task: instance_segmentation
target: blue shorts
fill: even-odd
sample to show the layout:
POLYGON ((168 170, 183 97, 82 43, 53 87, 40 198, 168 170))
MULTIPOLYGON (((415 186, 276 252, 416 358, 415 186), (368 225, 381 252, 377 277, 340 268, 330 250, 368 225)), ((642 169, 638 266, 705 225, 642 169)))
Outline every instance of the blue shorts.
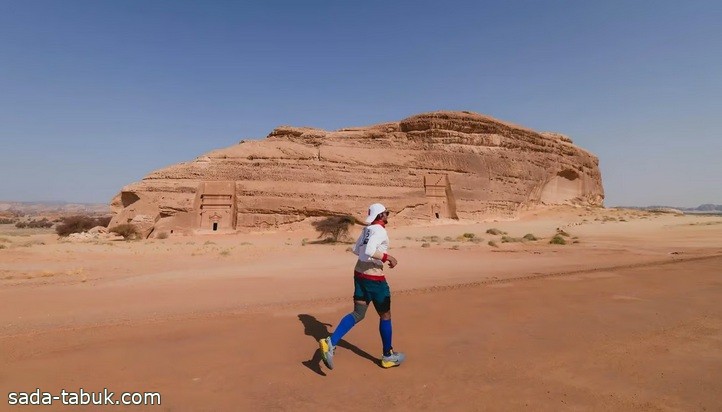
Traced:
POLYGON ((390 311, 391 299, 390 289, 386 280, 373 280, 361 278, 357 276, 354 276, 354 294, 353 299, 356 301, 373 302, 374 306, 379 313, 384 313, 390 311))

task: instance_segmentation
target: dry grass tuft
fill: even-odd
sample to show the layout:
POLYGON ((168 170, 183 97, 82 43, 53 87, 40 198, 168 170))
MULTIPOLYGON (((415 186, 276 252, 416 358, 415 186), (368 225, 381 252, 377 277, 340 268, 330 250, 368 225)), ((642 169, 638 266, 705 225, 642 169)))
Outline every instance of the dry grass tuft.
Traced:
POLYGON ((140 238, 140 234, 138 230, 134 225, 130 224, 122 224, 109 229, 109 232, 114 233, 121 236, 126 240, 135 240, 140 238))

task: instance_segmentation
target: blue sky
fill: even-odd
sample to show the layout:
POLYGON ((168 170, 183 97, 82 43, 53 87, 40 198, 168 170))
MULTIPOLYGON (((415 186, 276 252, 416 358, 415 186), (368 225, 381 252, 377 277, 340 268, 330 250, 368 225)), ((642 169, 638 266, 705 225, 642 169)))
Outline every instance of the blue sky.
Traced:
POLYGON ((471 110, 539 130, 562 132, 599 157, 608 206, 663 204, 692 207, 704 202, 722 204, 722 1, 364 1, 164 1, 158 0, 78 1, 0 1, 0 200, 56 200, 107 203, 123 185, 136 181, 152 171, 249 138, 263 138, 277 125, 285 124, 333 129, 398 120, 413 114, 437 110, 471 110))

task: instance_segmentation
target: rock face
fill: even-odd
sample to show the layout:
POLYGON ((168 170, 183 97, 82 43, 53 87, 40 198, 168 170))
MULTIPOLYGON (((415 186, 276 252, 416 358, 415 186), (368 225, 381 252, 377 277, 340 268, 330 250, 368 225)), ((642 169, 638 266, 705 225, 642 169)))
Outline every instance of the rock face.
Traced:
POLYGON ((541 133, 478 114, 466 112, 434 112, 409 117, 399 122, 330 131, 312 128, 282 126, 275 129, 263 140, 242 141, 236 145, 207 153, 191 162, 175 165, 152 172, 141 181, 124 187, 111 203, 114 216, 110 226, 142 220, 145 235, 154 232, 227 232, 246 227, 271 227, 298 221, 313 216, 349 214, 362 218, 369 203, 382 202, 401 220, 456 218, 468 219, 513 218, 519 211, 543 205, 570 204, 601 206, 604 197, 597 157, 574 145, 568 137, 554 133, 541 133))

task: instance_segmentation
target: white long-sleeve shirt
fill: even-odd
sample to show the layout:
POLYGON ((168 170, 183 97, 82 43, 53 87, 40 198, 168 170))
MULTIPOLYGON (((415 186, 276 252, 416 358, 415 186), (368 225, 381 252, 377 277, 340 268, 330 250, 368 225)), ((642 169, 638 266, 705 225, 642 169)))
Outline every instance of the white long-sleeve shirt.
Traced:
POLYGON ((383 255, 388 251, 389 245, 389 238, 386 230, 381 224, 372 224, 363 229, 352 250, 358 257, 355 269, 355 272, 367 275, 383 277, 383 255))

